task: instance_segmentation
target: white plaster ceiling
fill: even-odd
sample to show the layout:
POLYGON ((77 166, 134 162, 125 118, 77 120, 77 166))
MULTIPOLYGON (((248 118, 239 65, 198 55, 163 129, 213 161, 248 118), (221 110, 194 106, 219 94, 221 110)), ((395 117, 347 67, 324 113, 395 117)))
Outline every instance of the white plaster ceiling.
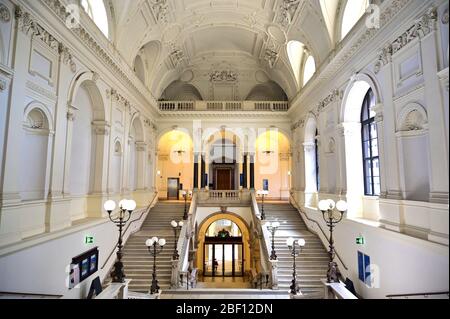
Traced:
POLYGON ((146 84, 158 99, 172 82, 179 80, 190 83, 198 89, 206 99, 216 99, 211 87, 210 74, 215 71, 232 71, 238 75, 237 90, 233 91, 232 99, 244 99, 254 86, 261 84, 261 79, 274 81, 284 90, 289 98, 293 97, 299 89, 289 63, 285 47, 288 41, 295 39, 302 42, 313 55, 318 65, 326 58, 332 47, 326 24, 322 16, 319 0, 110 0, 115 9, 116 33, 114 41, 116 46, 132 67, 137 54, 143 59, 146 70, 146 84), (273 60, 269 59, 271 51, 273 60))

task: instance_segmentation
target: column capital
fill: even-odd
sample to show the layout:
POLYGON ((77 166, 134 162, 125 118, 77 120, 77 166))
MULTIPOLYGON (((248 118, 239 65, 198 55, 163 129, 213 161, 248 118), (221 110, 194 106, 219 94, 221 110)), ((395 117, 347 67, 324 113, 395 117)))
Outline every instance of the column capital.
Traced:
POLYGON ((375 113, 375 122, 377 122, 378 123, 383 121, 384 117, 383 118, 383 113, 384 105, 380 103, 379 103, 375 105, 371 108, 371 111, 375 113))
POLYGON ((108 122, 104 121, 93 121, 92 124, 93 129, 96 135, 105 135, 105 136, 109 135, 111 125, 108 122))
POLYGON ((342 136, 351 136, 358 132, 360 132, 361 128, 361 123, 355 122, 344 122, 346 123, 342 123, 337 126, 339 134, 342 136))
POLYGON ((72 122, 76 120, 76 114, 79 109, 71 104, 68 104, 67 109, 67 119, 72 122))

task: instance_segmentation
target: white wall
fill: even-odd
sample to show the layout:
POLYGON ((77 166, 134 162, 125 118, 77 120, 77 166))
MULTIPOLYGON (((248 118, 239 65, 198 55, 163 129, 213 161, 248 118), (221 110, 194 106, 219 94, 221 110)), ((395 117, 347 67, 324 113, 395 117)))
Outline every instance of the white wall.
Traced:
MULTIPOLYGON (((0 278, 0 291, 10 293, 58 295, 64 298, 77 299, 83 299, 87 297, 91 282, 98 275, 102 281, 108 274, 115 261, 115 252, 110 259, 110 254, 114 251, 117 244, 118 233, 117 228, 112 222, 99 220, 87 226, 81 225, 70 230, 54 234, 54 239, 38 243, 34 246, 10 254, 2 255, 4 251, 0 250, 0 267, 2 271, 0 278), (84 281, 78 286, 73 289, 68 289, 67 283, 69 266, 73 258, 95 247, 99 247, 99 271, 84 281), (94 244, 88 245, 84 244, 85 236, 93 236, 95 240, 94 244)), ((141 210, 133 213, 131 221, 136 220, 124 235, 125 242, 131 233, 139 229, 148 214, 143 214, 146 210, 141 210)), ((125 275, 127 270, 124 268, 125 275)))
MULTIPOLYGON (((335 259, 339 265, 339 270, 354 283, 357 293, 366 299, 378 298, 384 298, 388 295, 395 294, 422 293, 448 291, 449 287, 449 255, 448 246, 433 243, 369 225, 356 221, 344 219, 335 229, 335 245, 337 253, 344 262, 348 270, 345 269, 339 259, 335 259), (374 276, 374 284, 379 287, 370 288, 358 279, 358 251, 370 256, 372 265, 379 267, 379 274, 374 276), (365 245, 357 245, 355 239, 362 235, 365 240, 365 245)), ((306 213, 309 218, 318 222, 328 237, 328 229, 324 223, 320 212, 310 208, 306 208, 306 213)), ((327 246, 326 240, 316 224, 304 218, 309 228, 319 234, 323 242, 327 246)))

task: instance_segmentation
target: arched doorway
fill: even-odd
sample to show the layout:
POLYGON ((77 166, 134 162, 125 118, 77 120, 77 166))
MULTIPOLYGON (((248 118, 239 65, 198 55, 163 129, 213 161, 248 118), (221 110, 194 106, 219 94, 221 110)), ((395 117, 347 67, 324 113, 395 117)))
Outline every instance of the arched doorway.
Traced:
POLYGON ((291 151, 289 138, 283 133, 277 129, 274 128, 261 133, 256 140, 255 184, 255 188, 269 191, 269 198, 276 199, 288 199, 290 194, 291 180, 291 151))
POLYGON ((191 138, 188 133, 178 129, 167 132, 160 138, 158 146, 158 158, 156 179, 156 184, 158 188, 159 198, 166 199, 180 199, 179 190, 189 190, 193 188, 193 143, 191 138))
POLYGON ((241 185, 240 180, 241 148, 241 139, 235 131, 225 129, 211 131, 211 134, 207 134, 208 138, 204 142, 203 148, 206 150, 205 159, 205 180, 203 184, 212 190, 238 190, 241 185))
POLYGON ((244 276, 244 253, 242 233, 240 229, 235 223, 228 219, 222 219, 212 222, 207 230, 204 243, 203 266, 204 269, 203 276, 220 277, 235 277, 244 276))
POLYGON ((251 266, 250 235, 249 228, 245 221, 237 215, 229 212, 222 212, 211 215, 203 221, 199 228, 198 237, 197 268, 204 277, 242 277, 249 271, 251 266))

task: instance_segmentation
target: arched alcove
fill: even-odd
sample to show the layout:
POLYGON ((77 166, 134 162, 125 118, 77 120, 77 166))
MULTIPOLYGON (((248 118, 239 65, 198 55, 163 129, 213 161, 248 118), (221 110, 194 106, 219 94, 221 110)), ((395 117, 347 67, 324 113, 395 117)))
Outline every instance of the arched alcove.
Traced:
MULTIPOLYGON (((66 160, 71 164, 68 168, 68 189, 65 191, 69 193, 74 197, 81 198, 89 194, 100 193, 104 191, 104 169, 106 154, 107 136, 109 133, 109 125, 105 120, 105 112, 103 99, 99 89, 92 79, 93 73, 86 73, 80 75, 73 85, 70 106, 73 116, 69 122, 69 127, 71 140, 67 145, 71 147, 67 155, 71 158, 66 160)), ((82 217, 85 212, 78 212, 78 217, 82 217)))
POLYGON ((273 81, 266 82, 268 83, 259 84, 252 88, 252 89, 245 100, 252 101, 287 101, 288 97, 284 91, 277 83, 273 81))
POLYGON ((49 171, 50 167, 49 160, 51 156, 52 139, 53 135, 52 129, 53 127, 50 113, 45 106, 38 103, 31 103, 25 110, 24 116, 23 129, 22 151, 20 177, 21 198, 26 201, 31 200, 41 200, 46 199, 48 193, 49 183, 49 171))
POLYGON ((317 194, 319 191, 319 156, 318 126, 316 117, 312 114, 309 114, 306 120, 304 136, 304 144, 303 142, 305 165, 305 202, 307 205, 315 207, 317 204, 317 194))
POLYGON ((175 101, 199 101, 203 100, 202 96, 198 89, 194 85, 180 81, 174 81, 165 89, 161 96, 160 100, 175 101))
POLYGON ((407 200, 420 201, 424 202, 429 201, 430 185, 430 169, 431 165, 430 160, 430 151, 428 127, 428 116, 427 112, 423 106, 415 102, 411 102, 402 107, 397 117, 397 130, 396 135, 399 148, 399 159, 401 174, 402 187, 404 191, 403 197, 407 200))

